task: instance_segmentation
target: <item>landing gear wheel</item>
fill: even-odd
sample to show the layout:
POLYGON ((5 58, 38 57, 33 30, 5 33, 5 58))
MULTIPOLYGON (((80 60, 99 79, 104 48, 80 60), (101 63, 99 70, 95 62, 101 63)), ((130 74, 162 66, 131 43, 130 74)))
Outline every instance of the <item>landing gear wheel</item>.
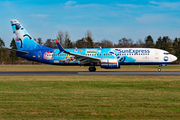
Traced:
POLYGON ((161 72, 161 68, 158 68, 158 72, 161 72))
POLYGON ((96 68, 94 67, 95 70, 93 71, 96 71, 96 68))
POLYGON ((94 67, 89 67, 89 72, 95 72, 96 70, 96 68, 94 67))

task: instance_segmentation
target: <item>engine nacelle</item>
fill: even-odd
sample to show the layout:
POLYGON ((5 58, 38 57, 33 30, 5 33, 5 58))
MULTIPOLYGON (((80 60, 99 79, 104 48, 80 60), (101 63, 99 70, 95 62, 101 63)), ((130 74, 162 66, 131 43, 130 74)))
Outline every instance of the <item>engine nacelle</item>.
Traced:
POLYGON ((120 66, 117 59, 104 59, 102 60, 101 61, 101 68, 114 69, 120 68, 120 66))

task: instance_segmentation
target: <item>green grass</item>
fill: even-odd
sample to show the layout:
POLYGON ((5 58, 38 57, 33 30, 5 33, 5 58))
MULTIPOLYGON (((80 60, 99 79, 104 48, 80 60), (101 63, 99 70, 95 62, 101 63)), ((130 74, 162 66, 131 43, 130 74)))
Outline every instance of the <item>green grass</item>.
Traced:
POLYGON ((128 76, 126 77, 118 76, 50 76, 43 77, 31 76, 28 77, 24 76, 20 77, 12 76, 0 76, 0 119, 69 119, 134 119, 163 119, 165 120, 170 119, 175 120, 180 118, 180 77, 134 77, 128 76))
MULTIPOLYGON (((10 66, 12 65, 8 66, 8 65, 6 66, 0 66, 0 71, 88 71, 88 65, 87 67, 81 66, 83 67, 75 66, 63 66, 47 65, 18 65, 10 66)), ((121 69, 104 69, 99 67, 101 66, 97 66, 97 71, 158 71, 158 65, 140 66, 140 67, 137 65, 123 66, 122 64, 121 69)), ((180 71, 180 66, 163 66, 162 69, 162 71, 180 71)))

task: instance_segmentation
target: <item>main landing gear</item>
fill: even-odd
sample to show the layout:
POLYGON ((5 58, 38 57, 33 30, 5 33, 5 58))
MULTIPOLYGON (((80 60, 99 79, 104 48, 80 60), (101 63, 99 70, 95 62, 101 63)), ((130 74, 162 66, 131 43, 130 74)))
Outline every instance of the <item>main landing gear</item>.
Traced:
POLYGON ((96 70, 96 68, 94 67, 89 67, 89 72, 95 72, 96 70))

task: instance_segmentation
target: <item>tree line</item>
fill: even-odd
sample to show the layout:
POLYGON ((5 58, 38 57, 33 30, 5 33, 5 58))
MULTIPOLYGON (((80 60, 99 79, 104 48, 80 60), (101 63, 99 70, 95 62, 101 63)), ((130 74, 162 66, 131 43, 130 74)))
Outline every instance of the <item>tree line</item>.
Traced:
MULTIPOLYGON (((91 31, 87 31, 84 38, 83 36, 82 38, 72 42, 70 39, 69 33, 67 32, 59 31, 57 35, 57 39, 64 48, 75 48, 73 47, 82 48, 153 48, 162 49, 167 51, 176 56, 177 56, 178 60, 174 63, 180 63, 180 38, 171 39, 167 36, 160 37, 155 40, 150 36, 152 35, 147 36, 144 40, 140 39, 136 40, 138 41, 134 41, 131 39, 123 38, 119 39, 117 43, 116 44, 110 41, 111 40, 104 39, 99 42, 94 42, 91 31)), ((4 47, 5 47, 5 43, 4 43, 3 39, 0 38, 0 64, 39 64, 36 62, 28 61, 22 58, 17 57, 15 53, 16 52, 6 50, 4 47)), ((58 48, 54 39, 47 39, 44 43, 42 39, 43 38, 34 38, 34 39, 38 44, 53 48, 58 48)), ((10 44, 10 48, 13 49, 17 49, 14 38, 13 38, 10 44)))

